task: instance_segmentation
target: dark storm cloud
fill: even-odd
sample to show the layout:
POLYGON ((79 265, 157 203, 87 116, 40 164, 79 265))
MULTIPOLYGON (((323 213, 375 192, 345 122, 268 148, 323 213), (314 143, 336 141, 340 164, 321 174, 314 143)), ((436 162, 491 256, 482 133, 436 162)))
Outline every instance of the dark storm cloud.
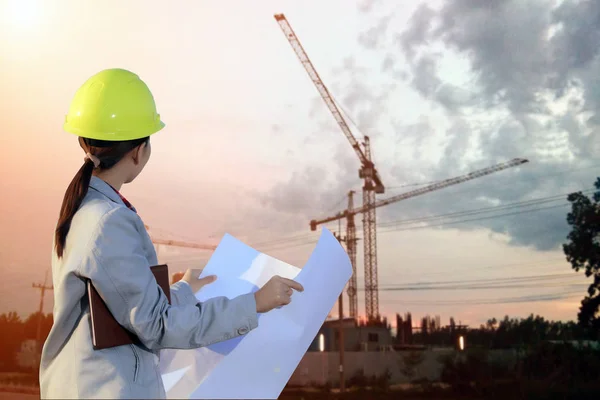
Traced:
MULTIPOLYGON (((510 170, 474 181, 468 197, 452 204, 437 199, 442 197, 435 193, 422 196, 423 203, 413 208, 430 214, 482 207, 485 202, 477 199, 482 196, 506 203, 528 198, 563 193, 568 182, 589 188, 597 169, 590 169, 554 178, 544 178, 579 165, 589 165, 600 156, 596 132, 598 106, 600 101, 600 66, 597 44, 600 38, 600 1, 565 1, 555 10, 549 1, 503 1, 485 2, 466 0, 447 1, 437 12, 424 5, 415 12, 407 30, 396 35, 396 43, 410 62, 413 87, 424 97, 440 104, 450 111, 477 106, 482 112, 507 108, 509 116, 498 120, 496 124, 483 129, 463 120, 457 132, 448 131, 446 135, 456 138, 448 142, 436 177, 444 172, 453 174, 464 173, 466 168, 460 165, 460 155, 467 141, 478 136, 481 159, 490 164, 516 157, 531 156, 532 165, 522 167, 518 177, 510 170), (441 82, 436 71, 437 56, 428 47, 435 42, 469 58, 480 97, 439 95, 441 82), (569 92, 578 89, 582 90, 582 101, 572 100, 564 113, 550 112, 548 101, 559 99, 569 92), (575 161, 543 154, 563 147, 558 140, 559 132, 566 132, 568 147, 577 157, 575 161), (592 117, 581 121, 582 112, 588 112, 592 117), (547 117, 546 122, 540 122, 539 116, 547 117)), ((554 248, 566 238, 565 207, 530 213, 524 215, 471 223, 472 227, 480 226, 511 235, 511 244, 531 246, 544 250, 554 248)), ((461 186, 446 190, 461 192, 461 186)))
MULTIPOLYGON (((550 19, 547 2, 535 0, 531 1, 475 2, 468 0, 449 1, 441 10, 432 14, 431 10, 425 7, 417 11, 413 17, 415 19, 408 30, 398 35, 399 44, 408 58, 413 58, 415 53, 429 43, 441 41, 445 47, 469 56, 473 70, 478 74, 486 106, 495 105, 499 102, 506 104, 513 112, 544 112, 543 107, 535 100, 537 91, 547 87, 548 71, 552 63, 546 39, 550 19)), ((425 79, 436 79, 435 75, 424 76, 423 71, 418 68, 413 68, 425 79)), ((435 71, 431 66, 428 71, 435 71)))
POLYGON ((406 55, 409 60, 413 59, 418 47, 426 44, 432 28, 433 19, 436 14, 427 4, 422 4, 417 9, 412 16, 407 29, 404 33, 395 33, 395 40, 406 55))
MULTIPOLYGON (((446 130, 441 159, 435 164, 420 163, 421 155, 428 151, 428 139, 439 135, 425 116, 416 124, 405 124, 392 113, 379 112, 387 107, 389 89, 365 85, 366 79, 356 78, 338 87, 352 115, 367 114, 361 117, 371 125, 386 117, 393 128, 386 136, 387 142, 399 147, 412 149, 412 157, 406 160, 399 156, 377 162, 386 182, 420 182, 450 178, 517 157, 529 158, 531 163, 382 208, 378 212, 378 221, 382 222, 478 209, 565 193, 558 201, 535 206, 539 211, 488 219, 491 214, 476 214, 471 222, 445 226, 441 228, 474 229, 482 228, 509 235, 511 244, 545 250, 554 249, 565 240, 568 230, 565 220, 567 207, 538 209, 566 203, 566 192, 591 187, 600 169, 590 167, 600 163, 599 115, 600 101, 600 2, 566 0, 556 9, 551 1, 493 0, 451 0, 437 10, 425 5, 419 6, 407 24, 396 26, 393 20, 383 19, 359 36, 359 45, 380 49, 383 61, 381 68, 394 81, 389 73, 404 60, 412 88, 433 105, 445 110, 451 126, 446 130), (438 73, 441 48, 450 50, 469 60, 473 81, 473 87, 457 87, 443 81, 438 73), (566 109, 551 108, 552 101, 559 100, 579 92, 568 103, 566 109), (472 112, 487 117, 485 123, 469 117, 472 112), (575 159, 559 154, 566 148, 574 155, 575 159), (385 48, 384 43, 391 40, 393 47, 385 48), (384 25, 388 36, 373 33, 384 31, 384 25)), ((323 206, 360 183, 353 168, 339 167, 339 174, 330 174, 327 185, 311 190, 296 177, 276 189, 290 191, 295 199, 302 198, 297 189, 313 192, 309 201, 323 206)), ((283 210, 303 212, 300 207, 292 207, 281 198, 277 205, 283 210)), ((340 151, 353 156, 346 143, 341 143, 340 151)), ((389 197, 402 191, 389 190, 383 197, 389 197)), ((521 208, 511 208, 501 213, 519 212, 521 208)), ((356 65, 350 65, 348 75, 356 65)))

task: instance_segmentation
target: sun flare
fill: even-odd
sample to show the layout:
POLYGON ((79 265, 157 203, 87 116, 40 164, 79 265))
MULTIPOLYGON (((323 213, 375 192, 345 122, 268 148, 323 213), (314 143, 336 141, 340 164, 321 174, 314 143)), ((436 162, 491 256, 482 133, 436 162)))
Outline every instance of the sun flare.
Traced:
POLYGON ((15 29, 22 30, 28 30, 36 26, 39 21, 41 7, 38 0, 5 0, 5 12, 3 12, 6 22, 15 29))

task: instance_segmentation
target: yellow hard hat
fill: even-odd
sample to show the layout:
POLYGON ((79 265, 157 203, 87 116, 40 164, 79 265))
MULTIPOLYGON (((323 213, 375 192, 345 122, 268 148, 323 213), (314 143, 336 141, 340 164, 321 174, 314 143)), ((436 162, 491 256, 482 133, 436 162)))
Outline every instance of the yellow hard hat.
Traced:
POLYGON ((75 135, 85 138, 108 141, 125 141, 143 138, 158 132, 165 126, 157 112, 153 95, 147 86, 135 73, 122 69, 106 69, 89 78, 77 91, 71 103, 69 111, 65 119, 64 130, 75 135))

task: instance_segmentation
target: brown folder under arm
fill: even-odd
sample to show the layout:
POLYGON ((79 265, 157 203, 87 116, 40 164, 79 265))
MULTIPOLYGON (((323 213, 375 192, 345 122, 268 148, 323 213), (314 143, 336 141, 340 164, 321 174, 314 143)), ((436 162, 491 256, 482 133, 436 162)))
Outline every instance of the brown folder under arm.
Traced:
MULTIPOLYGON (((91 321, 92 341, 94 349, 104 349, 138 342, 137 337, 118 323, 109 310, 89 279, 87 284, 91 321)), ((170 303, 170 292, 168 266, 164 264, 151 267, 151 270, 158 284, 162 289, 170 303)))

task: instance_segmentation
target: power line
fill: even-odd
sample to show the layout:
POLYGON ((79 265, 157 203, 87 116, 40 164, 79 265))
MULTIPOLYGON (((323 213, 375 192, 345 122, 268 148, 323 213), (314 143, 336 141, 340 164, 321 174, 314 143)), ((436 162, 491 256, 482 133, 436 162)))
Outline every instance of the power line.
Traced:
MULTIPOLYGON (((310 234, 303 234, 285 238, 281 238, 272 240, 268 240, 252 243, 251 246, 268 246, 286 243, 290 241, 309 240, 302 243, 297 243, 289 247, 296 247, 303 246, 315 243, 314 235, 310 234)), ((533 180, 538 181, 545 178, 568 174, 583 170, 600 167, 600 164, 586 167, 564 170, 557 173, 528 178, 521 178, 527 182, 533 180)), ((420 217, 409 220, 393 221, 378 224, 378 226, 383 227, 399 223, 406 223, 410 221, 414 222, 418 220, 427 220, 433 218, 439 218, 449 216, 456 213, 449 213, 435 216, 420 217)), ((466 188, 466 189, 455 191, 447 195, 454 195, 470 191, 474 188, 466 188)), ((549 199, 558 195, 535 199, 530 201, 549 199)), ((482 209, 470 210, 459 212, 464 213, 477 211, 481 211, 482 209)), ((286 248, 285 246, 273 248, 274 250, 286 248)), ((578 191, 574 190, 567 193, 570 194, 578 191)), ((499 186, 507 186, 508 184, 499 184, 499 186)), ((508 207, 509 205, 496 206, 499 207, 508 207)), ((587 189, 586 192, 595 189, 587 189)), ((150 202, 154 202, 154 199, 150 199, 150 202)), ((417 186, 421 184, 411 184, 417 186)), ((341 203, 342 199, 337 203, 341 203)), ((515 205, 519 203, 511 203, 515 205)), ((161 230, 168 232, 163 229, 161 230)))
MULTIPOLYGON (((419 226, 400 228, 378 230, 378 233, 383 233, 396 232, 410 230, 431 228, 470 222, 474 222, 522 214, 547 210, 566 206, 570 204, 570 203, 563 204, 545 207, 541 207, 525 210, 482 217, 458 220, 456 221, 443 222, 435 224, 430 224, 423 226, 419 226)), ((293 244, 275 247, 269 247, 268 250, 275 250, 303 246, 316 243, 317 239, 309 239, 310 236, 300 236, 286 240, 287 239, 280 239, 273 244, 283 244, 289 241, 301 241, 301 242, 293 244)), ((265 242, 262 244, 268 246, 269 242, 265 242)), ((382 225, 378 224, 378 228, 382 225)), ((384 227, 388 227, 385 224, 384 227)))
MULTIPOLYGON (((520 284, 514 285, 490 285, 468 286, 444 286, 424 287, 420 286, 410 287, 379 287, 379 290, 383 292, 388 291, 419 291, 434 290, 438 291, 455 290, 476 290, 519 289, 563 288, 579 288, 583 289, 590 286, 587 284, 575 284, 565 285, 564 283, 558 284, 551 284, 545 283, 543 284, 536 284, 524 285, 520 284)), ((364 288, 359 288, 359 290, 364 290, 364 288)))
POLYGON ((533 212, 541 211, 563 207, 567 206, 570 204, 566 202, 566 204, 544 207, 533 209, 500 214, 491 216, 474 218, 448 222, 444 222, 437 224, 432 224, 424 226, 409 227, 405 228, 395 229, 390 229, 379 231, 382 233, 394 232, 412 230, 428 228, 436 227, 445 226, 469 222, 475 222, 492 219, 503 217, 523 214, 533 212))
MULTIPOLYGON (((417 282, 402 284, 387 284, 390 285, 408 285, 415 286, 419 285, 423 286, 430 285, 456 284, 475 283, 501 283, 516 282, 536 280, 557 279, 562 279, 572 277, 579 277, 574 273, 563 273, 561 274, 548 274, 524 276, 501 278, 488 278, 478 279, 437 281, 421 282, 417 282)), ((380 287, 386 285, 384 282, 380 287)))
MULTIPOLYGON (((504 264, 500 264, 484 266, 477 266, 464 268, 454 269, 452 271, 453 273, 458 272, 468 272, 488 270, 497 270, 507 268, 522 267, 541 264, 546 264, 550 261, 556 261, 560 260, 564 262, 560 266, 564 269, 566 261, 565 257, 557 257, 536 261, 522 263, 524 262, 504 264)), ((440 271, 436 271, 422 272, 420 271, 416 273, 420 277, 434 275, 439 275, 440 271)), ((411 271, 406 271, 405 276, 415 275, 415 273, 411 274, 411 271)), ((545 265, 545 267, 549 267, 558 266, 559 264, 553 265, 545 265)))
MULTIPOLYGON (((531 177, 521 176, 520 179, 522 181, 538 181, 545 178, 553 177, 571 174, 571 173, 596 168, 600 168, 600 163, 595 165, 585 167, 563 170, 556 173, 549 174, 545 174, 540 176, 529 176, 531 177)), ((474 187, 468 188, 469 187, 461 189, 455 190, 451 194, 458 194, 475 190, 478 188, 474 187)), ((513 182, 497 183, 496 186, 503 187, 513 185, 513 182)), ((398 186, 394 187, 386 188, 387 189, 395 189, 402 188, 402 186, 398 186)), ((412 186, 419 186, 422 184, 409 184, 412 186)), ((429 183, 433 184, 440 181, 434 181, 429 183)), ((481 180, 481 184, 484 184, 481 180)))
MULTIPOLYGON (((566 206, 570 204, 566 202, 566 204, 544 207, 508 213, 499 214, 485 217, 481 217, 447 222, 443 222, 435 224, 430 224, 422 226, 418 226, 402 228, 378 230, 378 233, 384 233, 405 231, 445 226, 471 222, 475 222, 498 218, 523 214, 527 213, 547 210, 566 206)), ((270 248, 267 250, 273 250, 297 247, 316 243, 317 239, 307 240, 299 243, 270 248)))
POLYGON ((386 303, 416 306, 433 306, 437 307, 444 306, 457 306, 494 305, 520 303, 546 302, 553 301, 580 298, 583 294, 579 291, 568 291, 568 292, 549 294, 535 295, 515 297, 509 297, 493 299, 467 299, 455 300, 433 301, 409 301, 398 299, 395 301, 386 301, 386 303))
MULTIPOLYGON (((430 216, 419 217, 406 220, 390 221, 377 224, 378 227, 382 228, 401 225, 412 225, 417 223, 461 216, 478 215, 501 210, 507 210, 515 208, 521 208, 550 203, 557 201, 575 191, 562 194, 549 196, 502 205, 461 211, 430 216)), ((318 239, 316 239, 314 234, 307 233, 294 236, 252 243, 251 247, 260 247, 265 246, 268 251, 284 249, 304 246, 316 243, 318 239)), ((509 213, 505 213, 483 217, 444 222, 422 226, 409 227, 396 229, 385 229, 378 232, 382 233, 444 226, 469 222, 473 222, 540 211, 567 206, 571 203, 566 203, 558 205, 545 207, 532 208, 525 210, 509 213)), ((580 191, 585 194, 593 193, 596 189, 588 188, 580 191)), ((362 228, 357 230, 361 232, 362 228)))
MULTIPOLYGON (((423 217, 419 217, 406 220, 390 221, 377 224, 378 228, 383 228, 400 225, 411 225, 417 223, 452 217, 461 216, 479 215, 496 211, 530 207, 559 201, 574 192, 566 193, 506 204, 498 206, 484 207, 474 209, 423 217)), ((398 231, 416 229, 456 224, 460 223, 471 222, 521 214, 528 212, 534 212, 566 206, 571 203, 564 203, 564 204, 546 207, 532 208, 518 212, 499 214, 485 217, 460 220, 427 225, 426 226, 410 227, 402 229, 390 229, 380 231, 383 233, 391 231, 398 231)), ((266 241, 254 245, 259 246, 264 245, 266 246, 296 241, 302 241, 289 246, 294 247, 307 245, 315 243, 314 235, 308 234, 303 234, 288 238, 282 238, 271 241, 266 241)), ((586 194, 594 192, 595 188, 590 188, 579 191, 586 194)), ((272 249, 281 249, 286 248, 286 246, 279 246, 272 249)), ((359 227, 358 232, 363 231, 359 227)))
MULTIPOLYGON (((476 215, 477 214, 522 207, 545 204, 563 200, 571 193, 568 193, 544 197, 496 206, 483 207, 475 209, 461 211, 424 217, 419 217, 410 219, 385 222, 378 225, 381 227, 389 226, 393 224, 405 224, 421 222, 443 218, 458 216, 476 215)), ((587 194, 593 192, 595 189, 586 189, 581 192, 587 194)))

